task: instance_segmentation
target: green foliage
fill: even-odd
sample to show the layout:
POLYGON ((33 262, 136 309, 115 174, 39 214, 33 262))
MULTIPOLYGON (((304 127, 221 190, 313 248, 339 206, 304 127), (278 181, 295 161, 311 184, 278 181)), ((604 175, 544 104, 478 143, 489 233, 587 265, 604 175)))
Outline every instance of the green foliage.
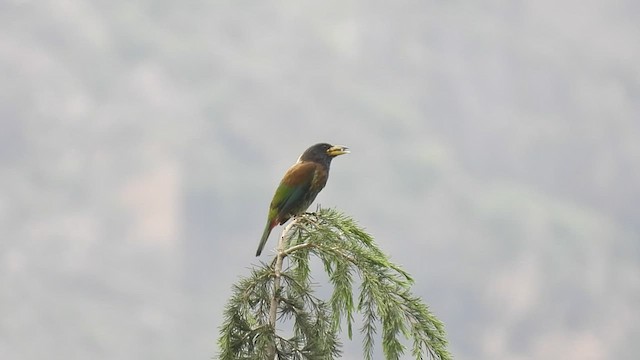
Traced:
POLYGON ((271 265, 264 264, 253 271, 250 277, 241 280, 234 288, 234 293, 227 307, 219 341, 221 359, 273 359, 276 351, 279 359, 334 359, 340 355, 340 344, 338 337, 344 322, 348 338, 352 338, 355 312, 361 313, 363 321, 360 330, 364 337, 363 342, 364 359, 371 359, 378 331, 381 330, 382 348, 387 359, 399 359, 406 349, 401 338, 412 340, 412 356, 417 359, 450 359, 443 324, 431 314, 426 305, 409 290, 414 280, 378 249, 370 235, 363 231, 352 219, 333 209, 321 209, 315 214, 307 214, 299 217, 287 227, 278 249, 278 254, 271 265), (332 296, 325 302, 315 297, 311 286, 310 255, 319 258, 333 287, 332 296), (277 320, 281 323, 292 323, 293 335, 287 339, 275 331, 275 318, 270 318, 270 309, 275 295, 277 306, 277 320), (289 259, 288 267, 280 269, 284 257, 289 259), (359 283, 359 295, 354 298, 354 287, 359 283))

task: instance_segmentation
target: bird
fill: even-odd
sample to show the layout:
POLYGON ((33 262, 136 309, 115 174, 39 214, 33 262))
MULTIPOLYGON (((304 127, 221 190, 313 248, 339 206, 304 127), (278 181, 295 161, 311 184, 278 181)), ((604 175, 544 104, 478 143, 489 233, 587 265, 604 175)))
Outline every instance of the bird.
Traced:
POLYGON ((291 218, 299 215, 306 211, 318 194, 325 186, 328 178, 330 166, 332 159, 340 155, 350 153, 349 149, 344 146, 325 143, 318 143, 308 148, 301 154, 296 163, 287 170, 275 192, 269 207, 267 222, 255 256, 260 256, 263 249, 273 228, 286 222, 291 218))

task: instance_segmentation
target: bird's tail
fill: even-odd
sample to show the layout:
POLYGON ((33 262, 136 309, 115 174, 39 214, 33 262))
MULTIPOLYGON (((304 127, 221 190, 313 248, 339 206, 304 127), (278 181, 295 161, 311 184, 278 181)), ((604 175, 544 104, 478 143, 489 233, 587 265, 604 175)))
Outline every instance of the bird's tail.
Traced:
POLYGON ((277 223, 277 221, 267 221, 266 227, 265 228, 261 239, 256 253, 256 256, 260 256, 263 249, 267 241, 271 231, 275 226, 277 223))

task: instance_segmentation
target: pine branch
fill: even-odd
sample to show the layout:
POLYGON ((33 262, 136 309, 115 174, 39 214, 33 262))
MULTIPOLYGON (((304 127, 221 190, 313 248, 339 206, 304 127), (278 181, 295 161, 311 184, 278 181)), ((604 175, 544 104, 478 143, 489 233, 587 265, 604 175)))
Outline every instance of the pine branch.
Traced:
POLYGON ((359 330, 364 335, 363 343, 364 359, 371 359, 377 336, 381 338, 383 351, 386 359, 399 359, 406 350, 402 338, 412 340, 411 352, 414 358, 446 360, 450 359, 443 325, 420 299, 411 294, 412 278, 378 249, 371 237, 350 218, 333 209, 321 209, 315 214, 306 214, 298 217, 285 228, 278 244, 276 257, 270 265, 265 264, 254 270, 249 278, 243 279, 234 288, 234 293, 227 307, 219 341, 221 359, 335 359, 340 353, 339 335, 345 322, 347 337, 352 338, 355 311, 363 315, 363 323, 359 330), (320 259, 333 287, 333 293, 326 303, 315 297, 311 285, 310 254, 320 259), (276 330, 276 322, 292 323, 293 336, 285 340, 276 330), (354 283, 359 283, 359 295, 354 299, 354 283), (284 266, 284 259, 289 257, 288 266, 284 266))
MULTIPOLYGON (((297 219, 295 219, 286 226, 279 240, 277 248, 277 253, 274 266, 273 292, 270 300, 269 321, 269 325, 275 333, 277 316, 277 311, 280 300, 280 286, 283 260, 286 255, 284 250, 286 239, 286 235, 291 227, 296 223, 297 219)), ((267 358, 270 359, 275 359, 276 347, 274 342, 270 347, 267 358)))

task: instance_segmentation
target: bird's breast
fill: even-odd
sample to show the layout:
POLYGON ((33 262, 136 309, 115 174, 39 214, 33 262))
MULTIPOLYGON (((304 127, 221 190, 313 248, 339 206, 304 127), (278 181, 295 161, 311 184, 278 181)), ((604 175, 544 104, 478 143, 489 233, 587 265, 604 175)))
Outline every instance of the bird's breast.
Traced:
POLYGON ((314 176, 312 180, 311 186, 314 190, 319 191, 324 188, 327 182, 328 178, 328 171, 319 165, 316 169, 314 176))

